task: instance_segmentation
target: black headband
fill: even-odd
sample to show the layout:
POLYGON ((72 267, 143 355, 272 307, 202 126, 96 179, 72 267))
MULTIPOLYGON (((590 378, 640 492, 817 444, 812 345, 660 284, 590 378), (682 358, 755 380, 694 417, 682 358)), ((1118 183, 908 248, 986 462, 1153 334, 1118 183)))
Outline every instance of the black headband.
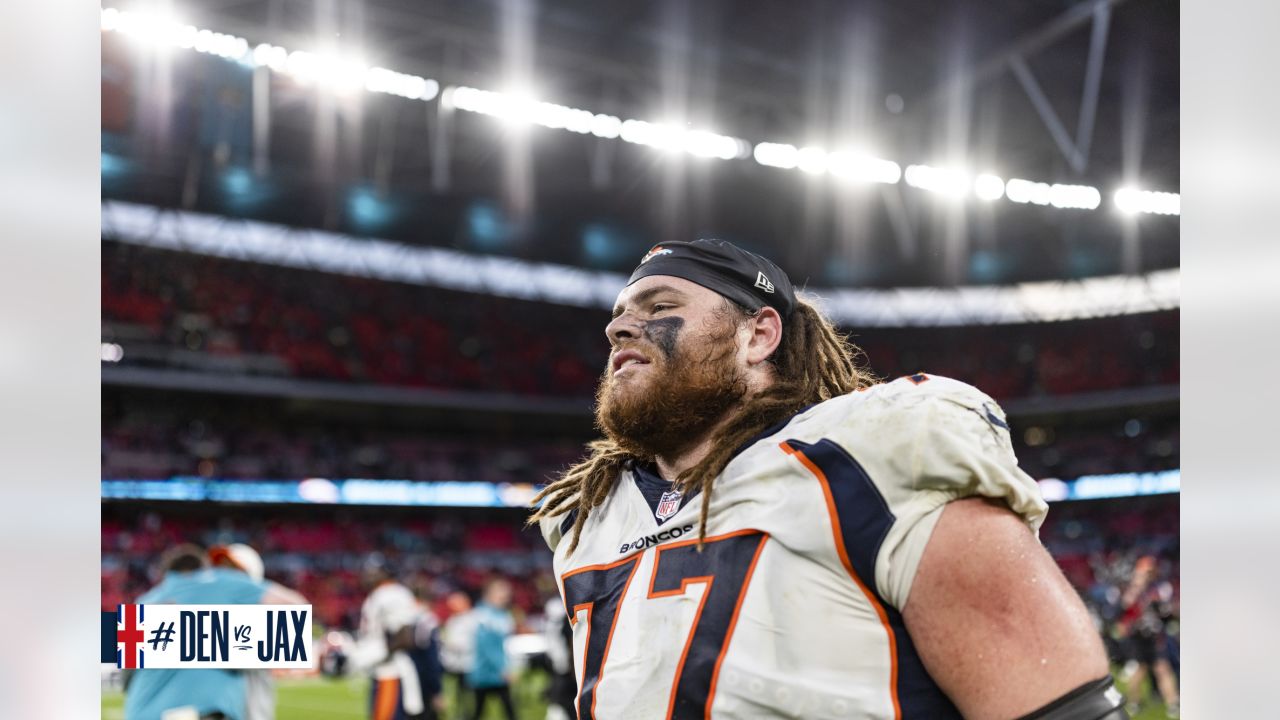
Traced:
POLYGON ((794 289, 788 276, 776 265, 768 259, 741 249, 726 241, 711 239, 700 239, 693 241, 674 241, 654 246, 643 258, 628 280, 628 286, 641 278, 656 275, 668 275, 685 279, 712 290, 752 311, 757 310, 766 305, 775 308, 783 318, 789 317, 796 304, 794 289))

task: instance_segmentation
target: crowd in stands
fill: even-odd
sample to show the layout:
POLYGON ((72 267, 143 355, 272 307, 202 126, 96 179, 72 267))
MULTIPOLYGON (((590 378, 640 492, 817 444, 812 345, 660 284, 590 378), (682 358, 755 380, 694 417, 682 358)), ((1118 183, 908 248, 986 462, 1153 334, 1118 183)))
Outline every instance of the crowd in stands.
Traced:
POLYGON ((102 280, 105 336, 142 332, 141 340, 177 349, 222 356, 248 355, 277 357, 286 374, 296 377, 402 386, 565 396, 588 395, 605 362, 602 326, 588 333, 566 332, 566 328, 584 328, 592 315, 580 309, 445 291, 395 283, 108 244, 103 245, 102 280))
POLYGON ((480 481, 498 483, 539 483, 583 455, 582 443, 566 441, 511 440, 500 442, 479 435, 449 436, 403 430, 381 430, 354 424, 330 425, 315 423, 268 423, 246 412, 242 422, 220 422, 206 418, 185 421, 160 412, 154 415, 134 412, 124 417, 104 420, 101 449, 102 477, 112 479, 161 479, 176 476, 197 476, 236 479, 362 478, 431 481, 480 481))
POLYGON ((1138 557, 1149 555, 1163 562, 1162 574, 1177 579, 1179 536, 1179 495, 1161 495, 1117 501, 1093 501, 1054 504, 1040 534, 1042 541, 1056 559, 1073 585, 1089 596, 1100 587, 1105 589, 1121 582, 1138 557))
POLYGON ((1097 420, 1086 426, 1055 426, 1014 419, 1010 420, 1016 455, 1023 470, 1037 479, 1053 477, 1067 480, 1087 475, 1170 470, 1180 467, 1178 418, 1176 414, 1125 418, 1114 420, 1097 420))
MULTIPOLYGON (((587 436, 556 439, 434 432, 421 429, 382 428, 364 421, 279 420, 250 401, 221 401, 214 409, 209 402, 187 397, 151 403, 135 399, 103 414, 101 452, 103 478, 118 479, 161 479, 180 475, 238 479, 364 478, 430 481, 543 482, 584 455, 587 436)), ((1179 433, 1176 415, 1099 420, 1086 426, 1061 426, 1011 419, 1015 451, 1024 470, 1037 479, 1052 477, 1070 479, 1083 475, 1164 470, 1179 467, 1179 433)))
POLYGON ((1179 495, 1163 495, 1132 499, 1058 504, 1053 506, 1039 536, 1069 580, 1083 598, 1101 634, 1110 657, 1124 667, 1130 712, 1136 715, 1144 677, 1152 677, 1152 695, 1159 694, 1170 709, 1178 706, 1178 678, 1180 674, 1180 632, 1179 495))
MULTIPOLYGON (((292 377, 375 384, 589 398, 606 359, 605 311, 560 306, 200 256, 104 242, 102 256, 104 339, 125 345, 124 362, 163 364, 193 354, 208 359, 240 359, 241 372, 273 372, 292 377)), ((924 371, 968 381, 1000 400, 1178 383, 1178 312, 1017 326, 850 330, 866 352, 872 369, 884 378, 924 371)))

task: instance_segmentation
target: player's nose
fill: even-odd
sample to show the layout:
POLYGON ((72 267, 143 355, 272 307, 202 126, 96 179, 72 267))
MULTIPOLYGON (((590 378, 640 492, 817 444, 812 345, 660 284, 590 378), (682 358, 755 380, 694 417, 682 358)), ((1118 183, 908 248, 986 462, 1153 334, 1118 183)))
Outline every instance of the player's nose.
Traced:
POLYGON ((610 320, 605 329, 606 335, 611 345, 615 345, 622 341, 636 339, 640 334, 638 325, 630 313, 624 313, 610 320))

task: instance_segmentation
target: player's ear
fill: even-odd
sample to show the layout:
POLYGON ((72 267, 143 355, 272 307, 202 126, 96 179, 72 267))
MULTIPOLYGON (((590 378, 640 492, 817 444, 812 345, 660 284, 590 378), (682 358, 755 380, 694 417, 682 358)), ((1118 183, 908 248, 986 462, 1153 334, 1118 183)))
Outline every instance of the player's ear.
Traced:
POLYGON ((752 333, 747 350, 747 360, 750 365, 754 366, 768 359, 781 342, 782 336, 782 320, 777 310, 766 305, 749 321, 752 333))

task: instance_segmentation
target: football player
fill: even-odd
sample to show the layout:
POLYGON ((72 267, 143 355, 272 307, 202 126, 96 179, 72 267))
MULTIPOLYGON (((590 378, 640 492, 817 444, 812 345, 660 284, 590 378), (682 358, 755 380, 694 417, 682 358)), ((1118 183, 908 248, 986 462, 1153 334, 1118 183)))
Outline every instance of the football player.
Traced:
MULTIPOLYGON (((246 689, 245 720, 275 720, 276 698, 276 691, 271 669, 243 671, 246 689)), ((209 549, 210 564, 214 567, 228 568, 242 572, 256 582, 264 582, 265 567, 260 555, 251 546, 241 543, 233 543, 228 545, 216 545, 209 549)))
POLYGON ((369 593, 362 605, 359 632, 355 643, 342 664, 342 671, 349 674, 370 672, 372 678, 369 713, 370 720, 434 720, 443 708, 441 689, 441 670, 434 628, 434 617, 421 605, 411 589, 397 580, 394 566, 380 553, 374 553, 365 559, 361 580, 369 593))
MULTIPOLYGON (((197 717, 203 720, 246 720, 246 678, 244 672, 217 668, 185 668, 181 669, 139 669, 126 677, 125 720, 163 720, 167 717, 197 717)), ((295 591, 273 582, 250 578, 245 572, 224 567, 211 567, 205 549, 191 543, 182 543, 167 550, 160 560, 159 566, 164 575, 162 581, 137 599, 138 604, 306 604, 306 599, 295 591)))
POLYGON ((612 352, 597 393, 596 420, 605 437, 590 444, 590 455, 541 492, 535 516, 549 545, 574 637, 579 718, 1034 718, 1048 720, 1119 720, 1127 717, 1109 674, 1107 656, 1082 603, 1035 536, 1047 510, 1035 482, 1017 467, 1005 418, 994 400, 964 383, 923 373, 877 385, 858 365, 858 352, 811 303, 797 297, 788 276, 772 262, 721 240, 663 243, 647 253, 618 297, 606 333, 612 352))

